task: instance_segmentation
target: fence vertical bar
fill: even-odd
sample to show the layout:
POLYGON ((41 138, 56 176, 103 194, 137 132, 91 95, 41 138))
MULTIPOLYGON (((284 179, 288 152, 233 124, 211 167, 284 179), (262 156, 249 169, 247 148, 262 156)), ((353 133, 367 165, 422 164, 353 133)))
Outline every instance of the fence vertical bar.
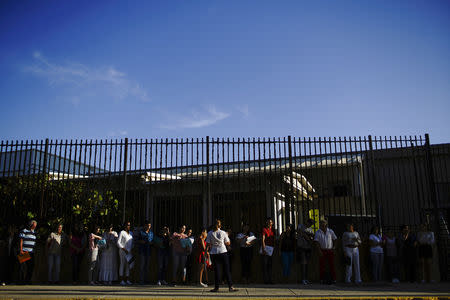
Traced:
POLYGON ((372 141, 372 136, 370 135, 368 136, 369 142, 369 148, 371 168, 371 173, 373 188, 372 187, 373 196, 375 200, 377 219, 377 224, 381 233, 382 230, 381 223, 381 208, 378 200, 377 193, 377 187, 375 175, 374 151, 372 141))
POLYGON ((206 135, 206 163, 207 167, 206 174, 206 205, 207 217, 206 215, 207 224, 212 224, 212 208, 210 178, 210 154, 209 156, 210 150, 210 141, 209 143, 210 137, 206 135))
POLYGON ((126 211, 126 204, 127 184, 127 167, 128 147, 128 138, 125 138, 124 160, 124 164, 123 181, 123 210, 122 223, 125 223, 126 211))
POLYGON ((47 156, 49 143, 49 139, 47 137, 45 141, 44 155, 43 174, 43 179, 44 179, 42 183, 41 190, 40 209, 40 218, 44 217, 43 216, 43 205, 44 201, 45 185, 45 176, 46 178, 45 172, 46 174, 47 156))
POLYGON ((294 224, 295 229, 295 222, 294 195, 293 171, 292 148, 292 139, 290 134, 288 137, 288 145, 289 165, 289 172, 290 186, 288 195, 289 199, 290 224, 294 224))

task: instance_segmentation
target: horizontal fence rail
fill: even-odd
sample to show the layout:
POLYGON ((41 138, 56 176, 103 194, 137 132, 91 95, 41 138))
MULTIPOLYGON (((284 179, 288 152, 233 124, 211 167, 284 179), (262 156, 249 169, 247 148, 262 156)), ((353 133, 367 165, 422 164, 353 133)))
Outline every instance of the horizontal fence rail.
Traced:
POLYGON ((247 222, 255 232, 259 230, 267 217, 272 217, 278 235, 290 224, 296 226, 312 217, 317 228, 319 219, 326 218, 337 233, 342 233, 346 223, 353 222, 360 232, 367 234, 372 226, 377 225, 385 231, 392 230, 397 231, 400 225, 407 224, 415 229, 420 223, 431 223, 439 234, 446 224, 450 202, 449 144, 430 145, 428 135, 396 137, 330 137, 308 138, 291 137, 273 138, 227 138, 76 140, 3 141, 0 145, 0 194, 2 208, 1 217, 5 223, 23 221, 29 218, 37 218, 50 225, 59 222, 93 224, 118 224, 128 219, 138 224, 150 219, 156 229, 166 225, 172 228, 184 223, 196 232, 212 224, 214 218, 221 218, 226 226, 237 232, 247 222))

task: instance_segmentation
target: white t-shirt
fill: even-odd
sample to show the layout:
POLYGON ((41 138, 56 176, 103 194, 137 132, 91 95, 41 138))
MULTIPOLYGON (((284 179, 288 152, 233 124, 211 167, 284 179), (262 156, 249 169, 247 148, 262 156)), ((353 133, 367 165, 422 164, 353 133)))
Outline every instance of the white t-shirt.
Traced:
MULTIPOLYGON (((371 246, 370 248, 370 252, 374 253, 378 253, 383 254, 383 248, 379 245, 375 246, 371 246)), ((381 235, 378 235, 372 234, 369 236, 369 240, 373 241, 377 243, 380 243, 381 241, 381 235)))
POLYGON ((417 240, 420 244, 425 245, 430 245, 434 244, 435 241, 434 234, 433 232, 418 232, 417 236, 417 240))
POLYGON ((320 246, 321 249, 328 249, 328 250, 333 248, 333 240, 334 240, 338 239, 333 230, 328 228, 325 234, 321 229, 317 230, 315 234, 314 240, 318 242, 320 246))
POLYGON ((131 231, 128 233, 124 230, 122 231, 121 231, 118 238, 117 243, 118 248, 120 249, 125 248, 129 253, 132 249, 132 239, 133 239, 131 231))
POLYGON ((226 253, 227 251, 225 244, 226 243, 230 242, 228 235, 226 232, 219 229, 220 230, 214 231, 209 231, 206 239, 206 242, 210 244, 211 246, 210 254, 217 254, 226 253))

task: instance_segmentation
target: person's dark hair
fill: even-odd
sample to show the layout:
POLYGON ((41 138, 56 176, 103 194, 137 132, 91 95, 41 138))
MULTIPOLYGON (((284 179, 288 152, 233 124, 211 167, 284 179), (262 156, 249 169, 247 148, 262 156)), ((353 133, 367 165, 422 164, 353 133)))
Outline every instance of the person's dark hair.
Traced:
POLYGON ((129 221, 125 221, 123 224, 123 228, 126 228, 128 223, 130 223, 130 228, 131 226, 131 222, 129 221))
POLYGON ((200 231, 199 236, 198 234, 199 238, 203 233, 204 232, 208 233, 207 232, 209 231, 205 228, 202 228, 200 231))
POLYGON ((314 224, 314 220, 310 218, 308 220, 307 218, 306 224, 311 225, 312 225, 314 224))
POLYGON ((376 230, 378 230, 379 233, 379 227, 376 225, 372 227, 370 231, 371 234, 376 234, 376 230))
POLYGON ((148 220, 145 220, 143 224, 143 225, 147 225, 152 223, 148 220))
POLYGON ((404 224, 400 226, 400 230, 402 231, 410 226, 407 226, 409 225, 404 224))
POLYGON ((183 226, 187 227, 186 226, 185 224, 180 224, 177 228, 180 233, 182 231, 180 230, 184 227, 183 226))
POLYGON ((346 223, 345 226, 346 230, 349 231, 350 231, 350 226, 354 225, 352 224, 354 223, 346 223))
POLYGON ((65 227, 62 225, 64 224, 59 223, 57 224, 56 224, 54 228, 55 232, 58 230, 59 226, 65 227))
POLYGON ((100 229, 100 226, 96 224, 94 224, 91 228, 93 233, 94 233, 98 230, 96 229, 100 229))
POLYGON ((244 228, 247 226, 248 227, 248 231, 250 231, 250 225, 248 223, 244 223, 242 227, 242 231, 243 233, 247 233, 248 232, 244 232, 244 228))
POLYGON ((216 219, 214 226, 213 225, 214 230, 218 230, 221 226, 221 221, 220 219, 216 219))

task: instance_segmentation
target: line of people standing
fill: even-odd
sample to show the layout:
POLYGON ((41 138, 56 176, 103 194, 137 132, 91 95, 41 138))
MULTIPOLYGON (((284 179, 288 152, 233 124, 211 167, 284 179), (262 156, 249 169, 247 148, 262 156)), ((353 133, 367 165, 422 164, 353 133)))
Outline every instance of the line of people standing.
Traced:
MULTIPOLYGON (((233 248, 239 247, 242 283, 251 283, 255 243, 259 240, 262 246, 258 248, 262 259, 262 272, 264 283, 269 284, 273 283, 272 276, 273 254, 279 252, 283 277, 289 278, 296 260, 299 266, 298 274, 302 284, 309 284, 308 269, 312 252, 316 249, 319 256, 319 272, 322 283, 334 283, 336 279, 335 261, 336 235, 325 220, 320 221, 318 230, 314 232, 312 228, 314 221, 310 219, 296 229, 292 225, 288 225, 277 241, 272 219, 269 218, 261 231, 261 240, 257 239, 248 224, 244 224, 241 231, 233 239, 231 231, 225 232, 215 225, 209 232, 204 228, 195 240, 192 235, 192 230, 187 230, 185 225, 180 226, 173 234, 166 225, 155 235, 151 229, 152 225, 147 221, 138 230, 132 231, 130 222, 126 222, 119 234, 110 225, 102 234, 99 226, 95 226, 88 233, 76 224, 69 235, 64 234, 62 225, 58 224, 46 241, 46 247, 48 262, 48 283, 59 283, 60 277, 62 247, 68 245, 72 260, 72 276, 74 284, 79 283, 81 262, 86 255, 88 262, 88 284, 111 284, 118 281, 123 285, 130 285, 130 271, 137 261, 139 265, 139 284, 148 284, 151 254, 153 248, 157 250, 158 273, 157 285, 167 285, 167 273, 170 259, 172 263, 172 285, 193 281, 204 287, 208 287, 208 270, 221 266, 221 275, 228 281, 227 269, 231 269, 233 248), (133 256, 133 247, 137 247, 138 259, 133 256), (195 280, 192 275, 192 269, 196 266, 197 270, 195 280), (223 246, 217 248, 216 241, 222 239, 223 246), (223 238, 222 231, 226 234, 227 239, 223 238), (228 265, 223 257, 227 256, 228 265), (329 276, 325 272, 328 266, 329 276)), ((433 252, 434 234, 423 224, 417 234, 411 233, 407 225, 401 227, 401 233, 396 238, 390 230, 382 235, 378 227, 373 227, 369 236, 369 253, 373 281, 382 280, 383 269, 386 265, 390 281, 397 284, 400 280, 400 269, 403 268, 406 281, 416 282, 416 270, 419 264, 424 275, 422 282, 431 282, 431 267, 433 252)), ((15 258, 15 253, 24 255, 24 261, 20 265, 20 282, 29 283, 33 272, 37 221, 32 221, 18 234, 11 226, 8 241, 8 254, 15 258)), ((357 284, 361 284, 359 249, 362 244, 362 239, 352 224, 347 224, 342 239, 343 260, 345 271, 345 282, 349 283, 353 280, 357 284)))

